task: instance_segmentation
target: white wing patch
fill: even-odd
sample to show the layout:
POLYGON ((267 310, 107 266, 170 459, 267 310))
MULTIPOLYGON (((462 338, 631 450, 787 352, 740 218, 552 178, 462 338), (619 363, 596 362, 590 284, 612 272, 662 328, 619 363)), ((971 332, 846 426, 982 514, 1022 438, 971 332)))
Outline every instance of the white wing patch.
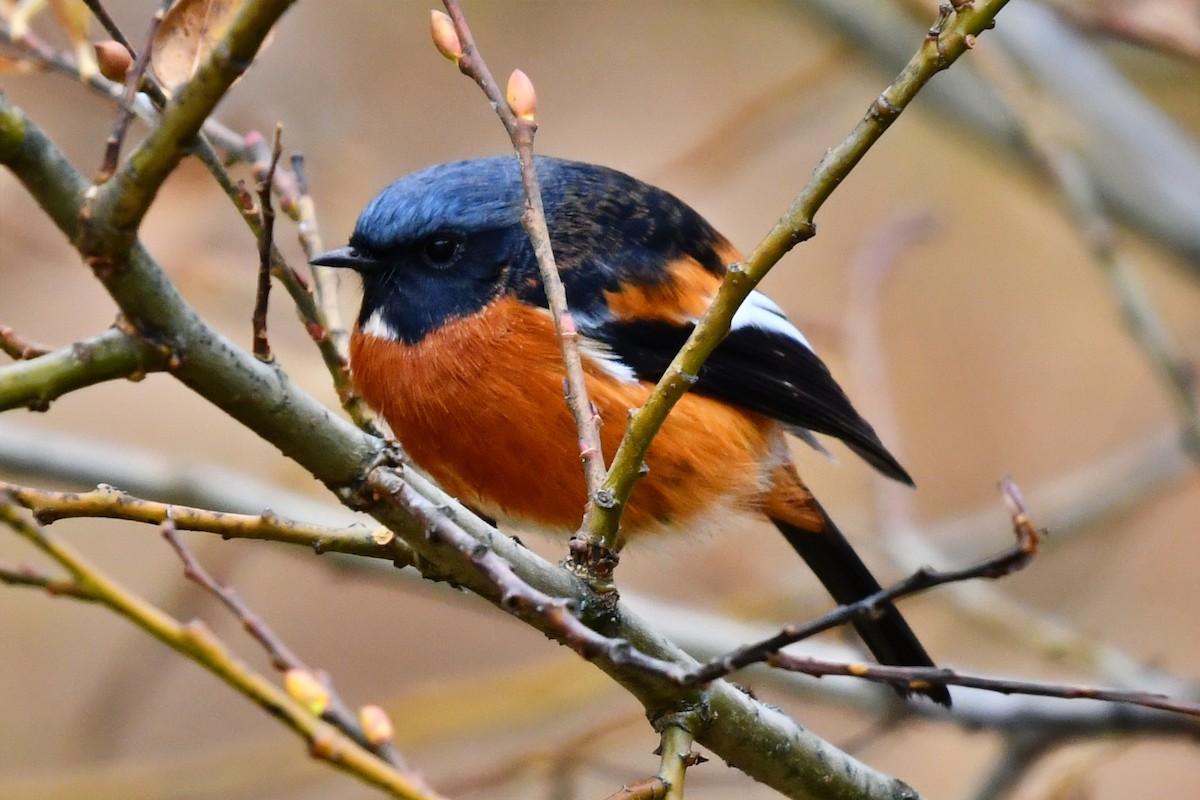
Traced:
POLYGON ((377 309, 360 329, 363 334, 391 341, 399 341, 400 337, 397 331, 386 322, 383 318, 383 313, 382 309, 377 309))
POLYGON ((813 348, 801 332, 789 321, 781 308, 767 296, 755 289, 735 314, 731 322, 731 330, 749 327, 753 327, 777 333, 799 342, 811 352, 813 348))
POLYGON ((624 383, 638 383, 639 379, 633 369, 619 358, 607 344, 581 335, 579 341, 581 353, 597 366, 611 376, 624 383))

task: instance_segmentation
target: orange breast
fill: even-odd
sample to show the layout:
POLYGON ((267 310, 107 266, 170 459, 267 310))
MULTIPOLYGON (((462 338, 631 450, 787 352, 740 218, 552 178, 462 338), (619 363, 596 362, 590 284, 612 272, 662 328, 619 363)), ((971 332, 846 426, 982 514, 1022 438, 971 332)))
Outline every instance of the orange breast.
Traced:
MULTIPOLYGON (((355 332, 350 346, 355 385, 368 403, 382 414, 414 461, 464 502, 491 516, 569 533, 576 529, 584 511, 586 496, 575 426, 563 397, 563 366, 550 315, 511 298, 500 298, 470 318, 453 321, 412 346, 355 332)), ((688 394, 679 402, 651 447, 647 460, 649 472, 637 485, 623 519, 624 535, 688 525, 716 502, 753 508, 766 482, 763 463, 780 432, 776 423, 699 395, 688 394)), ((624 432, 629 410, 643 403, 651 388, 648 384, 619 382, 585 357, 588 390, 601 418, 601 436, 606 457, 611 459, 624 432)))

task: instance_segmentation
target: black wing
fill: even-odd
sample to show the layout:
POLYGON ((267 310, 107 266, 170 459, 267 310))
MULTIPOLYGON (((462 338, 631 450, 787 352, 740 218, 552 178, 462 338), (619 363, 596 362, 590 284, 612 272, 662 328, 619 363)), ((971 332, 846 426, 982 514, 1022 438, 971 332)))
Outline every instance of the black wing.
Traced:
MULTIPOLYGON (((705 363, 692 390, 783 422, 798 432, 811 431, 839 438, 881 473, 912 486, 912 478, 882 444, 872 427, 855 409, 820 358, 807 345, 798 332, 790 336, 783 325, 768 327, 748 325, 734 327, 705 363)), ((628 321, 608 319, 586 334, 606 344, 640 379, 656 383, 695 326, 648 320, 628 321)))

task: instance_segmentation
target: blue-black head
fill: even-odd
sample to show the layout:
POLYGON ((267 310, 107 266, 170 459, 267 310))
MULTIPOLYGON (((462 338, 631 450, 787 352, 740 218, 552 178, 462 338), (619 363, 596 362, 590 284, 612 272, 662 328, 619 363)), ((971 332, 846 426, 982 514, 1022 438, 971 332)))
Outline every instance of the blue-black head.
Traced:
MULTIPOLYGON (((447 163, 415 172, 391 184, 369 203, 360 216, 348 246, 314 258, 312 264, 356 269, 363 277, 364 297, 358 322, 365 330, 413 344, 449 321, 470 315, 504 294, 544 306, 545 298, 533 251, 520 221, 524 208, 524 195, 517 158, 511 155, 447 163)), ((616 290, 627 280, 651 285, 663 280, 665 265, 688 255, 718 274, 725 266, 716 249, 724 240, 696 212, 674 196, 617 171, 596 165, 538 156, 536 166, 553 247, 571 307, 579 314, 602 312, 604 290, 616 290)))

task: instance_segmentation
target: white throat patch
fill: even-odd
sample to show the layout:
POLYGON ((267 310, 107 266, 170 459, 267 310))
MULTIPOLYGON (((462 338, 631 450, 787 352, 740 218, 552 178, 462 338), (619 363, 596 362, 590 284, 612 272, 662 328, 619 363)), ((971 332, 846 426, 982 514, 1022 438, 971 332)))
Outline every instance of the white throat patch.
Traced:
POLYGON ((367 320, 361 327, 361 332, 366 335, 391 341, 399 341, 400 337, 397 331, 388 324, 383 318, 383 313, 382 309, 377 309, 367 320))

